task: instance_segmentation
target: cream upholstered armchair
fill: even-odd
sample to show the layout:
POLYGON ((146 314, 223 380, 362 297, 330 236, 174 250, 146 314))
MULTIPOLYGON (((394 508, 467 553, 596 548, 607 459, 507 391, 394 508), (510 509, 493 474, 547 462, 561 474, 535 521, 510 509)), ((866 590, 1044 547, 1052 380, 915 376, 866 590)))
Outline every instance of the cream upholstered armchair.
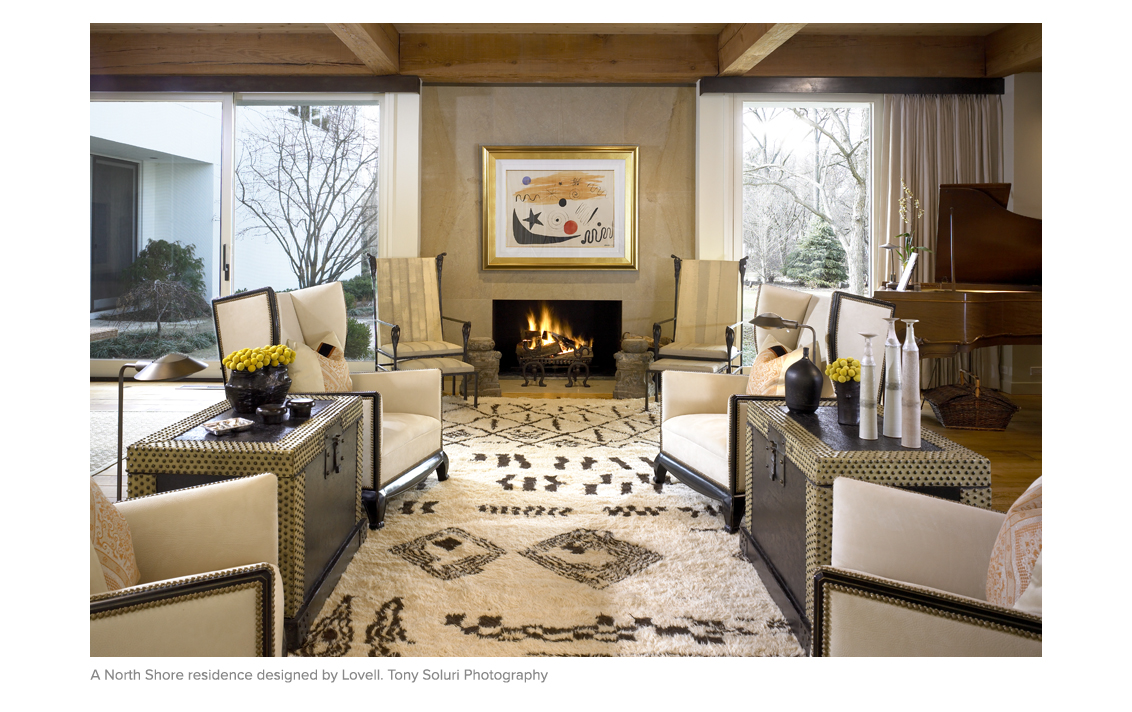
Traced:
MULTIPOLYGON (((736 532, 744 511, 745 495, 746 448, 745 443, 746 403, 755 400, 771 400, 773 396, 746 395, 748 375, 690 371, 684 368, 674 368, 663 372, 663 393, 659 452, 654 462, 654 480, 660 484, 668 473, 693 489, 720 502, 722 506, 725 531, 736 532)), ((826 321, 829 311, 829 298, 765 284, 760 287, 755 314, 770 312, 813 326, 818 337, 819 354, 826 332, 826 321)), ((776 330, 772 332, 755 327, 756 342, 761 347, 768 333, 774 333, 776 340, 791 350, 799 346, 799 330, 776 330)), ((833 395, 831 383, 826 378, 824 397, 833 395)))
MULTIPOLYGON (((435 471, 440 481, 447 479, 449 459, 443 449, 441 414, 441 371, 434 369, 412 371, 351 373, 353 390, 348 393, 363 398, 363 486, 362 497, 372 529, 382 528, 388 499, 414 486, 435 471)), ((270 287, 212 300, 221 355, 237 349, 273 343, 311 344, 331 332, 345 348, 347 333, 347 318, 343 288, 339 281, 289 292, 275 293, 270 287)))
POLYGON ((376 337, 375 371, 435 368, 453 379, 453 391, 457 375, 463 377, 463 397, 467 400, 469 376, 474 378, 475 405, 478 405, 478 374, 468 360, 468 346, 472 323, 443 315, 441 281, 445 252, 433 258, 378 258, 372 255, 367 256, 375 297, 374 325, 376 337), (461 344, 445 340, 443 328, 445 321, 461 325, 461 344))
POLYGON ((654 482, 663 483, 667 472, 696 491, 720 502, 725 531, 732 533, 737 531, 744 509, 746 458, 745 435, 746 403, 755 400, 769 400, 766 396, 745 395, 747 375, 702 373, 671 370, 663 373, 664 393, 661 409, 660 449, 654 461, 654 482))
MULTIPOLYGON (((755 315, 769 313, 813 327, 817 353, 813 353, 813 360, 819 367, 823 367, 828 349, 828 334, 831 299, 829 295, 821 294, 817 295, 769 284, 760 284, 756 299, 755 315)), ((790 351, 811 345, 811 337, 803 335, 804 329, 775 329, 771 330, 755 327, 756 354, 765 348, 769 336, 790 351)))
POLYGON ((986 602, 988 572, 995 544, 1007 515, 892 487, 842 477, 834 480, 831 565, 820 569, 814 580, 814 623, 813 654, 820 656, 1041 656, 1040 558, 1030 578, 1030 587, 1013 608, 986 602))
POLYGON ((97 522, 95 496, 92 491, 90 626, 90 656, 280 656, 284 654, 284 610, 282 582, 278 566, 277 480, 269 473, 113 503, 103 498, 102 504, 125 516, 128 533, 108 523, 105 511, 97 522), (109 591, 100 557, 104 542, 95 540, 109 529, 119 542, 128 537, 141 578, 136 584, 109 591))

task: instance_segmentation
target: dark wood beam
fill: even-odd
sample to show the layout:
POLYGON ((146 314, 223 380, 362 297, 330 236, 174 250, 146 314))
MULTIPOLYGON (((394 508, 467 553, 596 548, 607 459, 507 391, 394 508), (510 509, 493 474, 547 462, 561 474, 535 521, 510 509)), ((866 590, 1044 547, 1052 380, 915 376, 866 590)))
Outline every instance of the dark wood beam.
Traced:
POLYGON ((382 75, 399 73, 399 34, 393 25, 372 23, 337 24, 327 23, 327 27, 375 74, 382 75))
POLYGON ((90 74, 156 75, 371 75, 372 71, 355 56, 332 32, 319 33, 255 34, 231 33, 174 34, 94 33, 90 35, 90 74))
POLYGON ((984 38, 976 36, 948 36, 826 35, 795 34, 775 51, 752 68, 745 76, 829 77, 881 77, 985 77, 984 38))
POLYGON ((716 35, 459 34, 402 34, 400 45, 401 72, 418 75, 428 83, 693 83, 702 76, 717 74, 718 56, 716 35))
POLYGON ((802 23, 780 23, 776 24, 758 23, 727 25, 718 37, 719 54, 719 76, 739 76, 745 74, 798 32, 806 24, 802 23))
POLYGON ((1006 84, 1002 78, 881 77, 749 77, 704 77, 699 84, 699 94, 722 93, 754 94, 765 93, 882 94, 1004 94, 1006 84))
POLYGON ((280 93, 294 92, 311 93, 349 93, 354 92, 377 93, 395 92, 400 93, 419 93, 421 84, 419 77, 407 75, 357 75, 341 76, 309 75, 290 76, 286 75, 190 75, 186 76, 152 75, 92 75, 90 77, 90 91, 95 92, 257 92, 280 93))
POLYGON ((986 75, 992 77, 1004 77, 1015 73, 1041 71, 1042 40, 1041 35, 1042 26, 1039 22, 1032 24, 1016 24, 1008 26, 991 34, 986 37, 986 75))

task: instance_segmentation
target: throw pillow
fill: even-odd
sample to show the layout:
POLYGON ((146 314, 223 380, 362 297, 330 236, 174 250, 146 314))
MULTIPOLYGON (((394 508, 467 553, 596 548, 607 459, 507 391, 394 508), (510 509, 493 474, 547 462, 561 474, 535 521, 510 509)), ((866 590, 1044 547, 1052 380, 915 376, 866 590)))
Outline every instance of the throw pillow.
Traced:
POLYGON ((748 395, 774 396, 785 397, 785 373, 788 368, 803 357, 803 348, 798 348, 788 352, 787 347, 768 336, 764 342, 764 348, 758 355, 752 365, 746 391, 748 395))
POLYGON ((986 585, 986 598, 988 602, 1007 607, 1014 607, 1031 582, 1031 575, 1042 549, 1042 509, 1041 480, 1040 476, 1009 509, 992 550, 986 585))
POLYGON ((116 590, 135 585, 140 581, 140 573, 137 564, 128 523, 126 519, 107 498, 91 478, 90 487, 90 539, 102 568, 107 590, 116 590))
POLYGON ((322 373, 324 392, 348 392, 353 390, 352 380, 349 373, 349 366, 345 359, 341 345, 333 332, 328 332, 318 339, 318 343, 314 350, 320 363, 322 373))
POLYGON ((1031 572, 1030 583, 1014 605, 1016 609, 1026 613, 1042 616, 1042 556, 1040 552, 1031 572))
POLYGON ((322 367, 318 356, 312 348, 303 343, 288 339, 286 343, 295 353, 295 359, 288 367, 288 372, 292 380, 289 392, 298 393, 325 393, 322 367))
POLYGON ((746 390, 747 395, 766 396, 774 395, 775 386, 781 371, 781 359, 788 354, 787 348, 767 337, 767 347, 758 353, 750 368, 750 374, 746 390))

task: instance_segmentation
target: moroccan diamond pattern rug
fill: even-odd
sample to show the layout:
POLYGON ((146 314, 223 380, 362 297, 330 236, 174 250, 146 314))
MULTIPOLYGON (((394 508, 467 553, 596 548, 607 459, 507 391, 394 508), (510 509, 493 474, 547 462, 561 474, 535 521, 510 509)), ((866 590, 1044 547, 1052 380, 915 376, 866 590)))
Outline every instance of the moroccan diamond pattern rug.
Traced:
POLYGON ((718 504, 670 478, 660 485, 650 481, 659 435, 659 408, 641 413, 641 401, 481 398, 479 407, 446 397, 444 443, 451 462, 449 480, 441 483, 434 478, 390 501, 384 529, 371 531, 322 609, 299 656, 735 656, 803 654, 750 563, 740 557, 738 536, 724 533, 718 504))

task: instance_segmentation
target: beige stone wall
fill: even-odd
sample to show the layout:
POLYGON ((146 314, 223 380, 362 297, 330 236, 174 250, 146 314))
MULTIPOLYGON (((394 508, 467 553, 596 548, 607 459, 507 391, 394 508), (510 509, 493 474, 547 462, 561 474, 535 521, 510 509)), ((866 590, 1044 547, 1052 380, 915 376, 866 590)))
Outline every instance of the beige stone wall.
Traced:
POLYGON ((421 256, 446 252, 443 275, 444 315, 473 321, 472 336, 491 336, 491 299, 590 299, 623 301, 623 330, 647 335, 653 322, 672 316, 674 296, 672 254, 694 259, 695 137, 695 89, 691 87, 471 87, 425 86, 422 92, 422 153, 421 256), (481 145, 607 145, 611 144, 639 145, 639 269, 635 272, 591 271, 485 271, 481 269, 482 195, 481 145))

